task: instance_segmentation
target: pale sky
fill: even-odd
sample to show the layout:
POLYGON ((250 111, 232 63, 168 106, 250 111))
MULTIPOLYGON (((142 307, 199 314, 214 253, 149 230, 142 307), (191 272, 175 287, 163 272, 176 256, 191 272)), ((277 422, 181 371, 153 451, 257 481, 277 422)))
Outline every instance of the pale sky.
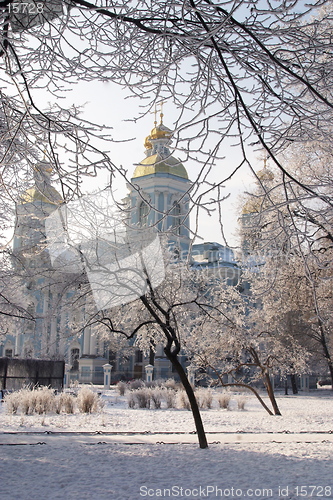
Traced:
MULTIPOLYGON (((113 83, 93 82, 83 82, 74 86, 72 91, 67 93, 65 98, 61 102, 62 107, 69 106, 73 104, 80 105, 85 104, 84 111, 82 117, 95 123, 102 124, 112 128, 111 133, 113 141, 110 141, 108 149, 112 161, 117 165, 122 165, 128 172, 130 178, 135 168, 135 164, 140 162, 145 156, 144 140, 154 126, 154 114, 149 114, 136 122, 132 119, 140 113, 142 102, 138 99, 126 99, 127 92, 113 83)), ((237 220, 239 212, 239 194, 251 189, 254 183, 253 176, 244 168, 235 177, 226 184, 225 195, 230 194, 230 198, 222 203, 222 211, 225 233, 228 244, 232 246, 237 245, 237 220)), ((195 242, 212 241, 222 242, 216 217, 208 216, 203 213, 200 218, 199 234, 204 239, 195 242)), ((236 166, 239 155, 236 148, 226 146, 225 154, 226 158, 221 164, 221 175, 218 164, 216 170, 220 179, 236 166)), ((173 105, 171 101, 167 101, 163 108, 164 118, 162 122, 172 130, 177 119, 177 110, 173 105)), ((108 180, 101 175, 96 179, 89 179, 86 185, 86 193, 104 188, 108 180)), ((55 98, 39 90, 34 93, 36 104, 45 108, 48 102, 54 102, 55 98)), ((189 160, 183 163, 191 180, 195 180, 199 167, 189 160)), ((117 182, 118 200, 125 196, 127 191, 123 178, 117 182)), ((258 171, 262 167, 259 160, 254 161, 258 171)), ((174 156, 182 157, 175 152, 174 156)), ((105 142, 102 147, 105 151, 105 142)), ((259 155, 253 155, 254 159, 259 155)))

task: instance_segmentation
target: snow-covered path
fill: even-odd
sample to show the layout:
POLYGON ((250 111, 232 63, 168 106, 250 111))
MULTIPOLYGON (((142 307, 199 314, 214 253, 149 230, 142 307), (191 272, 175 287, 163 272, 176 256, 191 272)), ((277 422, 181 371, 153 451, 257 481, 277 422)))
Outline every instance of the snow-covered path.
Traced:
MULTIPOLYGON (((123 432, 115 433, 100 432, 95 433, 83 432, 55 432, 48 431, 44 432, 28 432, 0 433, 0 446, 28 445, 45 444, 52 445, 56 442, 68 445, 76 443, 83 444, 126 444, 130 445, 137 444, 197 444, 198 439, 196 434, 183 432, 179 433, 162 433, 158 432, 146 433, 123 432)), ((212 432, 206 434, 209 445, 216 444, 239 443, 333 443, 333 432, 314 432, 292 433, 288 432, 266 433, 236 433, 230 432, 226 433, 212 432)))
POLYGON ((308 492, 302 498, 332 498, 332 465, 333 443, 272 443, 211 445, 209 449, 201 450, 195 445, 137 445, 80 443, 56 438, 51 444, 30 446, 1 446, 1 498, 8 500, 38 499, 49 500, 63 499, 70 500, 137 500, 141 498, 223 498, 294 499, 301 498, 301 492, 308 492))
POLYGON ((202 411, 210 447, 205 450, 198 449, 191 413, 185 410, 131 410, 126 408, 126 398, 120 398, 111 390, 106 396, 106 404, 102 413, 87 415, 7 415, 3 406, 0 412, 0 497, 6 500, 110 500, 139 500, 145 498, 185 498, 193 500, 199 498, 244 498, 296 500, 302 498, 333 499, 333 401, 332 392, 304 394, 298 396, 278 397, 283 417, 270 417, 262 410, 254 399, 249 399, 245 411, 239 411, 233 406, 230 411, 216 409, 202 411), (168 440, 176 444, 163 444, 168 440))

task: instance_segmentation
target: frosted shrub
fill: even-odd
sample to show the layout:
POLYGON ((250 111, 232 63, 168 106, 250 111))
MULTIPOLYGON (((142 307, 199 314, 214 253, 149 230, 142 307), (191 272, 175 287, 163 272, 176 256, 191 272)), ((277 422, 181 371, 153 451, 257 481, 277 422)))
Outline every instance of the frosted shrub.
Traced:
POLYGON ((98 395, 89 388, 87 387, 83 387, 78 393, 77 400, 77 404, 78 408, 81 413, 91 413, 97 411, 98 407, 98 395))
POLYGON ((60 414, 62 409, 62 395, 56 395, 54 399, 54 402, 53 407, 56 414, 60 414))
POLYGON ((165 388, 170 389, 176 390, 178 385, 176 381, 174 379, 170 378, 166 380, 163 385, 165 388))
POLYGON ((244 410, 245 409, 246 401, 247 403, 247 398, 244 396, 239 396, 237 399, 237 403, 239 411, 240 410, 244 410))
POLYGON ((28 389, 21 389, 18 394, 20 402, 20 407, 21 411, 24 415, 28 415, 31 411, 32 414, 34 407, 34 399, 36 399, 37 398, 32 398, 31 393, 34 392, 28 389))
POLYGON ((183 390, 181 390, 177 392, 177 407, 185 409, 190 410, 190 403, 188 399, 188 397, 185 391, 183 390))
MULTIPOLYGON (((27 390, 28 401, 30 406, 30 413, 32 413, 36 412, 37 402, 37 398, 38 398, 37 394, 37 390, 33 389, 34 390, 27 390)), ((24 391, 23 389, 22 392, 24 391)), ((22 409, 22 404, 21 407, 22 409)))
POLYGON ((223 393, 218 396, 218 401, 220 408, 225 409, 229 409, 230 401, 231 398, 229 394, 223 393))
POLYGON ((133 391, 143 387, 144 386, 144 382, 140 379, 136 379, 128 383, 129 389, 133 391))
POLYGON ((18 392, 14 392, 5 395, 4 400, 5 403, 7 408, 7 412, 10 414, 16 414, 20 406, 20 397, 18 392))
POLYGON ((153 383, 154 385, 152 386, 162 388, 165 386, 165 381, 166 383, 165 379, 162 379, 160 378, 153 381, 153 383))
POLYGON ((134 391, 133 390, 134 396, 135 398, 139 408, 150 408, 151 394, 151 392, 149 388, 141 388, 143 389, 138 389, 134 391))
POLYGON ((207 409, 211 409, 212 408, 213 400, 213 395, 211 391, 212 390, 207 389, 205 397, 205 404, 207 409))
POLYGON ((166 402, 167 408, 175 408, 176 404, 176 391, 170 388, 171 389, 165 389, 163 393, 163 396, 166 402))
POLYGON ((213 396, 211 390, 201 388, 203 389, 198 389, 195 394, 196 398, 198 402, 199 408, 204 409, 211 409, 213 401, 213 396))
POLYGON ((134 391, 130 391, 127 396, 128 407, 133 409, 134 407, 135 409, 136 401, 135 396, 133 392, 134 391))
POLYGON ((159 409, 161 408, 163 393, 161 389, 155 388, 156 389, 152 389, 150 395, 155 409, 159 409))
POLYGON ((76 398, 75 398, 70 394, 66 393, 62 393, 61 395, 60 393, 60 399, 59 403, 60 407, 60 411, 63 409, 65 413, 69 414, 73 414, 74 413, 75 405, 76 398))
POLYGON ((53 408, 54 398, 55 398, 54 391, 49 388, 44 386, 37 389, 33 389, 31 392, 31 406, 33 411, 39 414, 45 414, 53 408))
POLYGON ((154 388, 159 387, 159 382, 157 381, 151 381, 149 382, 145 381, 144 384, 144 386, 151 389, 154 388))
POLYGON ((125 382, 121 381, 117 383, 117 389, 119 393, 120 396, 124 396, 127 388, 127 384, 125 382))
POLYGON ((8 412, 16 414, 19 408, 23 414, 27 415, 32 413, 45 414, 53 408, 54 400, 54 394, 53 390, 47 387, 38 387, 31 390, 27 388, 24 388, 17 392, 10 394, 4 398, 7 405, 8 412))

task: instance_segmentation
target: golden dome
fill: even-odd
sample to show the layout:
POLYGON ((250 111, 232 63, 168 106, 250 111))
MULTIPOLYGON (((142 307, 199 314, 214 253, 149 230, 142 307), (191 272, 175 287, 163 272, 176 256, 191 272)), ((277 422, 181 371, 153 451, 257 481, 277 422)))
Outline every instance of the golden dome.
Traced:
POLYGON ((43 193, 35 186, 27 190, 21 195, 20 200, 22 204, 38 202, 46 203, 56 205, 62 204, 63 200, 60 194, 52 186, 48 185, 45 190, 45 193, 43 193))
POLYGON ((150 141, 151 137, 149 136, 147 136, 145 140, 144 145, 147 150, 152 149, 152 145, 150 141))
POLYGON ((49 174, 52 174, 53 170, 53 168, 51 164, 47 161, 44 159, 35 165, 34 169, 37 173, 38 172, 49 174))
POLYGON ((147 150, 152 149, 152 140, 161 139, 168 139, 172 137, 172 131, 161 122, 158 126, 155 121, 155 126, 151 131, 150 135, 146 137, 144 144, 144 145, 147 150))
POLYGON ((140 163, 136 168, 132 177, 135 178, 158 173, 164 173, 171 174, 188 180, 188 175, 186 170, 182 163, 174 157, 170 156, 164 159, 157 153, 157 154, 147 157, 143 160, 140 163))
POLYGON ((271 181, 274 179, 274 175, 272 171, 270 170, 265 166, 264 167, 264 168, 256 173, 256 174, 260 181, 271 181))
POLYGON ((155 126, 152 130, 150 135, 150 139, 156 139, 167 138, 171 138, 172 134, 172 131, 162 123, 158 124, 160 125, 155 126))
POLYGON ((262 204, 262 200, 260 199, 251 197, 244 205, 242 210, 242 214, 244 215, 254 213, 259 213, 261 210, 262 204))

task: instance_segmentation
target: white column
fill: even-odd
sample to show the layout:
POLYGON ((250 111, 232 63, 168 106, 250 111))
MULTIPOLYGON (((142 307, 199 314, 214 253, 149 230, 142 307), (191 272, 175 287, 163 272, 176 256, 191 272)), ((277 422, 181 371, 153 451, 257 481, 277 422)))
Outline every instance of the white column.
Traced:
POLYGON ((65 363, 65 373, 64 388, 69 388, 70 384, 70 364, 65 363))
POLYGON ((89 354, 92 355, 96 355, 96 337, 94 333, 91 333, 90 338, 90 345, 89 354))
POLYGON ((189 382, 192 386, 193 388, 195 385, 195 374, 196 368, 193 366, 189 365, 187 368, 187 373, 189 382))
POLYGON ((52 315, 51 319, 50 338, 49 352, 51 355, 57 353, 57 317, 52 315))
MULTIPOLYGON (((14 356, 17 356, 21 354, 19 351, 20 347, 20 333, 17 332, 19 331, 16 331, 15 336, 15 349, 14 356)), ((21 324, 23 325, 23 323, 21 324)), ((21 327, 23 328, 23 326, 21 327)))
POLYGON ((104 388, 105 390, 109 390, 110 389, 111 381, 111 375, 112 365, 108 364, 103 365, 104 375, 104 388))
MULTIPOLYGON (((164 205, 163 212, 165 213, 168 209, 169 208, 168 201, 168 191, 164 192, 164 205)), ((168 225, 168 216, 166 216, 163 220, 163 225, 162 230, 166 230, 168 225)))
POLYGON ((90 353, 90 328, 86 327, 84 330, 83 335, 83 355, 89 355, 90 353))
POLYGON ((146 382, 152 382, 154 366, 149 364, 145 366, 146 378, 146 382))
POLYGON ((42 356, 46 354, 48 349, 48 329, 47 320, 49 305, 49 293, 47 289, 46 290, 43 295, 43 319, 41 327, 41 331, 35 332, 42 337, 41 338, 41 352, 42 356))

